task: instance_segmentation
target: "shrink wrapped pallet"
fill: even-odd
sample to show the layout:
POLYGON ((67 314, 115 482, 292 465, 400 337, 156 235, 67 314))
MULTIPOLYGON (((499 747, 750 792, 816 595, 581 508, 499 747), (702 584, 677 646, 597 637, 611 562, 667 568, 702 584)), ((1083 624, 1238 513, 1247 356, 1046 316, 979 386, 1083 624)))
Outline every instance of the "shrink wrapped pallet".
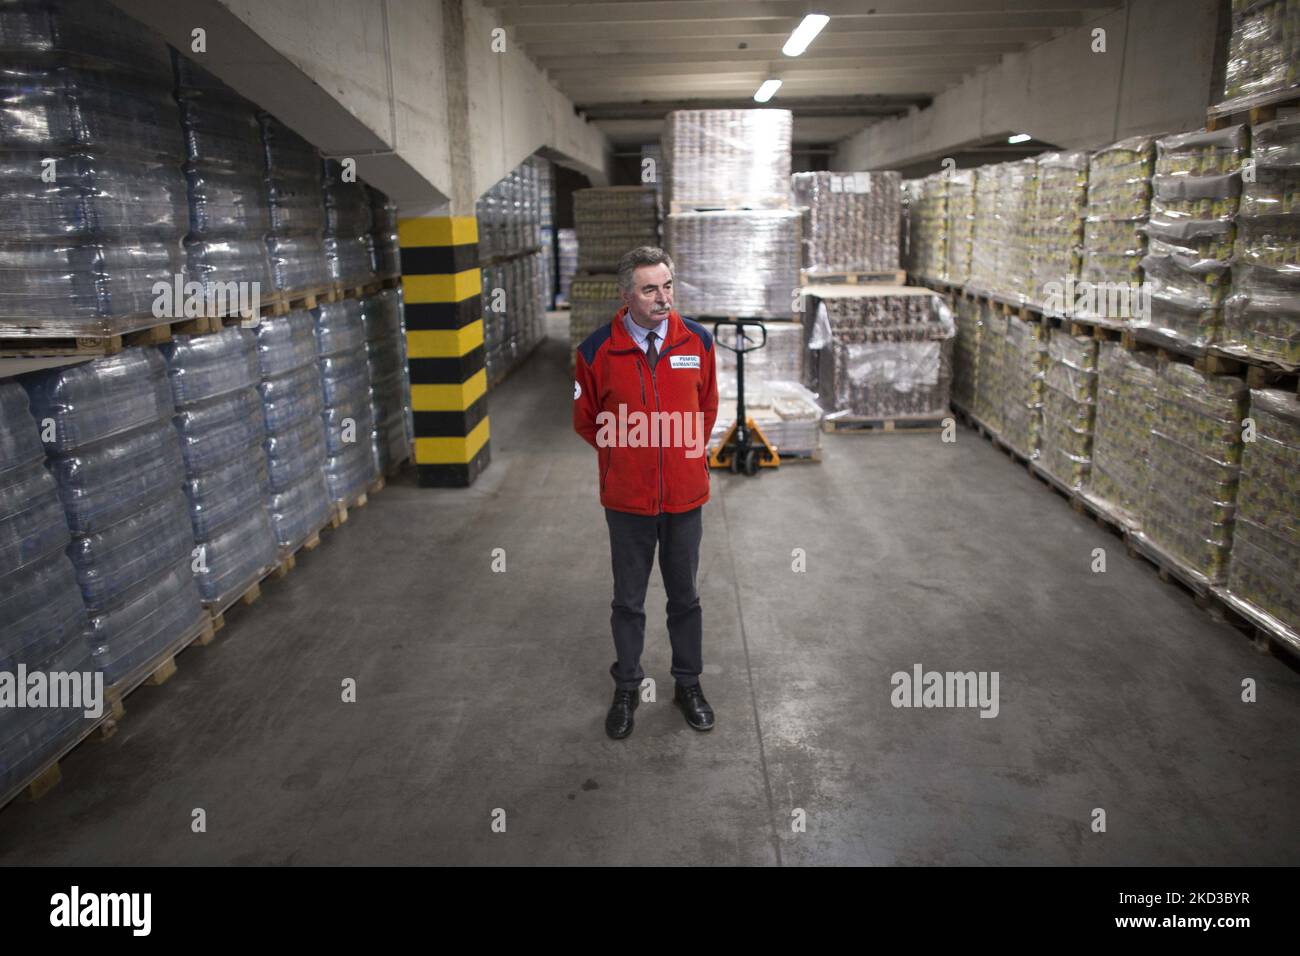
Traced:
POLYGON ((1005 340, 1006 350, 1003 381, 1004 387, 1001 437, 1014 450, 1025 458, 1038 458, 1042 418, 1044 383, 1047 361, 1047 346, 1042 323, 1023 319, 1016 315, 1008 315, 1005 340))
POLYGON ((950 399, 952 344, 955 329, 951 313, 938 294, 916 287, 878 286, 824 286, 806 286, 808 334, 807 378, 829 420, 933 417, 945 412, 950 399))
POLYGON ((1002 226, 999 219, 1000 196, 1007 187, 1007 164, 994 164, 978 167, 975 171, 975 181, 973 193, 972 246, 969 288, 988 295, 996 291, 999 284, 1000 255, 1002 235, 1002 226))
POLYGON ((815 172, 797 173, 792 176, 794 203, 805 210, 803 234, 803 266, 810 275, 833 273, 896 270, 899 264, 899 238, 901 191, 901 177, 897 172, 886 171, 877 173, 861 172, 849 173, 815 172))
POLYGON ((955 298, 954 307, 956 331, 954 346, 952 401, 969 412, 974 409, 978 385, 980 352, 983 327, 979 300, 963 295, 955 298))
POLYGON ((324 159, 322 167, 322 195, 325 208, 325 222, 323 242, 331 281, 336 288, 362 286, 375 279, 371 230, 373 225, 369 194, 365 185, 354 173, 346 176, 342 163, 334 159, 324 159))
POLYGON ((1235 256, 1232 267, 1232 289, 1225 305, 1221 349, 1255 361, 1264 361, 1288 367, 1300 366, 1300 117, 1293 116, 1255 125, 1251 131, 1253 175, 1244 181, 1236 221, 1235 256))
POLYGON ((678 270, 674 278, 677 310, 689 315, 788 319, 793 316, 794 298, 800 283, 800 214, 794 210, 770 210, 762 211, 721 211, 672 214, 667 218, 666 235, 669 252, 678 270))
POLYGON ((372 443, 373 421, 364 324, 359 301, 354 298, 320 304, 312 312, 315 322, 323 403, 322 417, 325 427, 326 458, 324 468, 330 501, 337 505, 348 505, 364 491, 375 475, 372 443))
POLYGON ((0 7, 0 103, 0 204, 6 212, 0 219, 0 333, 6 337, 115 334, 156 324, 154 284, 185 273, 180 241, 188 229, 181 129, 173 92, 168 49, 162 39, 101 0, 33 6, 13 3, 0 7))
MULTIPOLYGON (((1133 289, 1142 281, 1141 263, 1148 247, 1143 229, 1150 212, 1151 180, 1154 164, 1154 139, 1140 136, 1119 141, 1093 153, 1089 158, 1088 203, 1084 227, 1084 245, 1081 280, 1093 287, 1133 289)), ((1125 307, 1113 308, 1114 298, 1096 295, 1077 310, 1080 316, 1114 325, 1123 325, 1136 312, 1130 299, 1125 307)))
MULTIPOLYGON (((89 672, 93 670, 86 614, 74 569, 64 551, 71 540, 54 479, 44 466, 44 452, 36 422, 30 417, 26 393, 15 381, 0 381, 0 672, 15 673, 20 665, 32 671, 89 672)), ((71 708, 19 709, 0 709, 0 799, 19 786, 77 732, 83 711, 71 708)))
MULTIPOLYGON (((797 381, 777 379, 751 379, 747 365, 745 382, 746 398, 746 413, 782 457, 814 457, 820 452, 822 411, 815 394, 797 381)), ((737 395, 737 379, 734 371, 718 371, 719 411, 708 445, 711 450, 719 445, 735 422, 737 395)))
POLYGON ((975 400, 973 412, 985 425, 996 433, 1002 433, 1004 398, 1006 393, 1007 337, 1007 315, 986 300, 979 300, 981 329, 978 356, 979 375, 976 383, 975 400))
POLYGON ((1070 488, 1080 488, 1086 479, 1091 465, 1097 386, 1097 341, 1088 335, 1072 335, 1062 328, 1049 328, 1047 362, 1044 383, 1039 464, 1052 476, 1070 488))
MULTIPOLYGON (((804 380, 805 340, 805 328, 800 322, 773 321, 765 323, 767 345, 745 355, 746 385, 752 379, 770 381, 782 380, 799 382, 804 380)), ((744 329, 748 345, 738 341, 737 328, 725 326, 718 327, 717 336, 724 345, 751 347, 761 340, 761 333, 751 327, 744 329)), ((716 351, 716 371, 734 373, 736 366, 736 354, 723 346, 716 351)), ((706 321, 705 328, 713 333, 713 325, 706 321)))
POLYGON ((907 182, 908 249, 907 270, 911 275, 933 280, 944 280, 947 275, 947 179, 940 173, 907 182))
POLYGON ((946 282, 956 285, 963 285, 970 280, 971 269, 973 228, 975 207, 975 172, 968 170, 953 170, 947 175, 946 188, 945 268, 943 278, 946 282))
POLYGON ((573 276, 570 292, 571 303, 570 322, 571 357, 574 350, 596 329, 610 322, 623 304, 615 276, 573 276))
POLYGON ((589 273, 615 273, 620 260, 625 253, 637 246, 658 246, 658 223, 655 190, 650 186, 594 187, 573 193, 575 230, 578 246, 577 271, 589 273))
POLYGON ((233 326, 213 335, 177 336, 158 348, 164 357, 177 411, 174 420, 180 439, 186 474, 185 488, 193 536, 199 555, 193 570, 204 602, 222 606, 259 580, 276 561, 276 542, 268 506, 270 490, 265 446, 266 431, 261 400, 257 389, 260 379, 255 333, 233 326))
POLYGON ((33 374, 23 379, 35 420, 43 423, 41 436, 72 536, 68 551, 89 617, 90 640, 96 666, 111 684, 156 656, 202 621, 203 612, 191 567, 194 540, 180 493, 186 478, 178 435, 171 422, 174 409, 164 361, 153 348, 131 348, 108 358, 33 374))
POLYGON ((571 229, 557 229, 557 268, 558 274, 557 305, 570 303, 570 286, 577 271, 578 251, 576 232, 571 229))
POLYGON ((406 434, 405 411, 410 390, 406 359, 402 293, 400 289, 387 289, 365 297, 361 301, 370 377, 373 426, 372 440, 376 469, 382 475, 410 457, 410 445, 406 434))
POLYGON ((1258 389, 1251 391, 1249 416, 1254 425, 1254 439, 1244 445, 1228 579, 1229 593, 1267 615, 1294 634, 1300 632, 1300 590, 1295 586, 1300 569, 1300 522, 1297 518, 1296 502, 1300 500, 1300 402, 1296 395, 1278 390, 1258 389))
POLYGON ((1300 3, 1295 0, 1235 0, 1232 4, 1232 29, 1225 73, 1224 102, 1219 105, 1221 109, 1238 110, 1274 99, 1277 94, 1296 90, 1300 85, 1300 3))
POLYGON ((1169 361, 1161 363, 1157 377, 1154 424, 1151 428, 1148 483, 1141 509, 1141 539, 1150 543, 1203 583, 1216 584, 1225 579, 1232 539, 1242 447, 1242 423, 1249 397, 1244 381, 1233 377, 1207 375, 1186 364, 1169 361))
POLYGON ((1218 339, 1222 307, 1228 287, 1237 208, 1241 185, 1239 170, 1245 157, 1246 131, 1241 125, 1210 132, 1198 131, 1158 139, 1150 217, 1143 229, 1149 240, 1142 266, 1151 290, 1150 314, 1137 317, 1130 325, 1136 328, 1146 328, 1178 344, 1200 349, 1218 339))
POLYGON ((370 232, 376 278, 381 279, 397 278, 401 275, 400 254, 400 245, 398 231, 398 208, 396 202, 375 188, 367 185, 368 194, 372 216, 370 232))
POLYGON ((1116 342, 1100 342, 1098 356, 1097 404, 1094 421, 1093 461, 1085 486, 1090 496, 1101 503, 1128 527, 1138 526, 1148 481, 1151 435, 1156 415, 1157 367, 1153 352, 1131 352, 1116 342))
POLYGON ((1055 314, 1068 315, 1074 303, 1067 303, 1068 291, 1079 277, 1084 235, 1084 217, 1086 208, 1088 157, 1084 151, 1046 153, 1038 158, 1038 184, 1031 232, 1035 248, 1029 301, 1037 307, 1051 310, 1055 314))
POLYGON ((267 240, 274 286, 278 292, 294 295, 323 290, 332 283, 324 245, 325 213, 320 156, 312 146, 287 127, 266 113, 259 116, 264 154, 264 182, 271 225, 267 240))
POLYGON ((263 318, 256 329, 259 390, 266 433, 265 447, 268 476, 268 509, 277 545, 283 551, 294 550, 327 522, 330 505, 324 475, 325 452, 324 411, 314 319, 310 312, 299 310, 280 316, 263 318))
POLYGON ((261 133, 256 107, 185 57, 173 52, 176 70, 176 92, 185 144, 185 171, 189 203, 189 232, 184 239, 189 279, 200 284, 207 300, 215 300, 220 285, 232 282, 256 284, 259 296, 273 288, 265 237, 270 230, 270 214, 263 183, 264 161, 261 133))
POLYGON ((792 112, 779 109, 674 110, 667 115, 662 139, 663 157, 663 200, 668 213, 701 209, 787 209, 790 203, 792 112))

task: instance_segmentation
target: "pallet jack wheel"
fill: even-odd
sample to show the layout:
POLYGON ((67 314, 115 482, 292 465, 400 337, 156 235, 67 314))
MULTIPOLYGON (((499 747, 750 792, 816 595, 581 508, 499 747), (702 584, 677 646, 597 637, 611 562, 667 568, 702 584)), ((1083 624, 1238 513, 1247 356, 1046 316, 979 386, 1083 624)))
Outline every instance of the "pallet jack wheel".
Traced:
POLYGON ((741 457, 738 451, 733 450, 729 463, 729 471, 733 474, 739 474, 741 470, 741 457))
POLYGON ((758 448, 751 447, 745 451, 743 466, 743 471, 746 476, 754 476, 757 472, 759 467, 758 456, 758 448))

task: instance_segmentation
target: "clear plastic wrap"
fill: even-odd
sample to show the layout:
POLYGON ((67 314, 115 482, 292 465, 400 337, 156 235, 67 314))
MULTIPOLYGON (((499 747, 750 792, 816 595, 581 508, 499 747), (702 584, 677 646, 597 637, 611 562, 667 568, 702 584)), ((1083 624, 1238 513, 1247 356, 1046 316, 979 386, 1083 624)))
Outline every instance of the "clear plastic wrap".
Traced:
POLYGON ((1134 328, 1149 328, 1177 342, 1199 349, 1219 338, 1221 308, 1228 283, 1236 214, 1241 185, 1239 171, 1245 156, 1247 138, 1244 126, 1234 126, 1210 132, 1200 131, 1164 137, 1157 141, 1157 155, 1149 220, 1141 229, 1149 238, 1148 252, 1140 262, 1152 290, 1150 315, 1139 314, 1128 324, 1134 328))
POLYGON ((41 461, 44 457, 44 448, 41 443, 39 429, 32 420, 27 393, 15 380, 0 380, 0 474, 14 468, 41 461))
POLYGON ((154 83, 167 83, 171 76, 171 62, 166 44, 155 34, 105 0, 12 0, 5 4, 0 25, 0 54, 7 58, 54 60, 122 71, 129 70, 154 83))
POLYGON ((675 110, 666 115, 662 138, 663 160, 663 199, 669 211, 718 208, 786 209, 790 203, 792 112, 780 109, 675 110))
POLYGON ((908 287, 807 286, 805 322, 808 326, 807 377, 829 419, 928 416, 940 413, 949 403, 952 371, 952 338, 956 332, 951 314, 941 297, 931 291, 908 287), (819 317, 826 323, 822 331, 817 328, 819 317))
POLYGON ((968 411, 974 410, 979 372, 979 362, 982 331, 981 315, 978 300, 963 295, 956 298, 954 302, 956 333, 954 347, 952 395, 953 402, 968 411))
MULTIPOLYGON (((909 226, 906 267, 910 274, 934 280, 946 280, 948 272, 947 246, 948 196, 949 181, 942 172, 921 179, 909 180, 904 184, 906 197, 906 214, 909 226)), ((979 204, 978 191, 972 201, 972 211, 979 204)), ((970 268, 974 269, 973 254, 970 268)))
MULTIPOLYGON (((1087 215, 1085 219, 1083 259, 1080 272, 1081 279, 1096 286, 1115 284, 1130 286, 1141 281, 1141 259, 1146 253, 1146 238, 1143 227, 1150 213, 1151 179, 1155 163, 1155 140, 1140 136, 1119 141, 1093 153, 1089 159, 1087 215)), ((1084 310, 1087 318, 1098 318, 1120 324, 1129 316, 1104 314, 1106 309, 1084 310)), ((1106 297, 1096 296, 1095 303, 1109 301, 1106 297)))
POLYGON ((1141 513, 1142 536, 1208 583, 1219 583, 1225 578, 1232 539, 1238 476, 1242 451, 1241 423, 1249 396, 1244 381, 1229 376, 1209 376, 1179 362, 1164 362, 1157 376, 1155 416, 1150 437, 1149 476, 1141 513))
POLYGON ((1051 475, 1071 488, 1082 487, 1091 465, 1093 431, 1096 403, 1098 341, 1087 335, 1071 335, 1062 328, 1048 328, 1048 363, 1045 370, 1039 464, 1051 475))
POLYGON ((84 603, 89 610, 98 611, 130 598, 141 583, 156 576, 159 571, 187 558, 195 545, 189 526, 184 496, 177 489, 169 489, 157 499, 138 511, 94 534, 77 536, 72 541, 67 553, 75 568, 84 603))
POLYGON ((267 246, 270 259, 274 286, 277 291, 296 292, 323 288, 331 281, 323 240, 320 236, 312 233, 288 234, 275 233, 267 237, 267 246))
POLYGON ((398 208, 396 203, 371 186, 367 186, 372 214, 370 233, 375 256, 374 267, 378 278, 383 279, 396 277, 401 275, 400 256, 400 246, 398 232, 398 208))
POLYGON ((899 230, 901 214, 901 176, 896 172, 886 171, 875 173, 804 172, 792 174, 792 188, 795 204, 808 210, 803 237, 803 265, 811 274, 898 269, 899 262, 899 230))
POLYGON ((1034 459, 1039 456, 1045 374, 1047 362, 1047 344, 1041 323, 1022 319, 1015 315, 1008 315, 1005 343, 1007 348, 1003 380, 1006 390, 1004 395, 1001 435, 1005 442, 1025 458, 1034 459))
POLYGON ((54 479, 45 468, 41 459, 0 472, 0 578, 68 544, 69 533, 54 479))
POLYGON ((270 484, 273 491, 279 491, 303 480, 309 473, 321 471, 325 457, 325 427, 319 415, 290 427, 269 433, 265 445, 268 461, 270 484))
POLYGON ((292 370, 286 374, 263 380, 259 386, 259 392, 263 405, 263 413, 268 434, 274 434, 297 427, 300 423, 309 419, 318 419, 324 405, 319 371, 315 363, 292 370))
POLYGON ((344 505, 362 492, 373 477, 375 467, 370 440, 370 430, 366 429, 366 441, 349 445, 340 453, 327 456, 324 469, 328 493, 332 502, 344 505))
POLYGON ((179 242, 144 239, 114 242, 84 238, 16 243, 0 242, 0 328, 6 336, 60 336, 117 334, 157 323, 151 314, 157 297, 152 289, 159 281, 171 285, 176 275, 182 273, 186 264, 179 242))
MULTIPOLYGON (((797 382, 777 379, 757 379, 751 382, 747 369, 746 380, 746 415, 759 426, 766 438, 782 456, 808 456, 820 450, 822 410, 814 393, 797 382)), ((709 448, 717 446, 735 421, 734 414, 737 391, 735 372, 718 372, 720 412, 709 440, 709 448)))
POLYGON ((210 540, 216 533, 244 512, 254 507, 270 494, 266 453, 261 446, 249 450, 225 464, 205 472, 187 477, 184 487, 189 506, 189 516, 195 538, 200 541, 210 540))
POLYGON ((984 299, 979 304, 981 316, 981 333, 979 351, 979 372, 976 386, 974 414, 996 433, 1002 433, 1004 398, 1007 391, 1007 316, 984 299))
POLYGON ((260 381, 256 350, 256 337, 252 331, 237 327, 228 327, 217 333, 200 335, 173 335, 171 340, 157 347, 164 359, 175 405, 180 406, 201 402, 251 387, 260 381))
POLYGON ((251 506, 233 517, 214 533, 202 541, 203 563, 194 573, 201 599, 208 604, 220 605, 244 590, 276 562, 277 546, 265 497, 258 495, 251 506))
POLYGON ((266 198, 272 230, 266 238, 273 283, 277 291, 295 293, 322 289, 330 285, 332 281, 322 236, 325 225, 325 201, 322 186, 322 168, 320 156, 312 146, 273 117, 263 113, 259 115, 264 150, 266 198))
POLYGON ((570 343, 572 352, 593 332, 601 326, 609 323, 623 304, 616 281, 612 278, 598 278, 573 275, 568 291, 568 298, 570 302, 570 343))
POLYGON ((329 502, 323 469, 319 464, 295 483, 287 486, 281 491, 271 494, 268 500, 271 519, 277 544, 282 549, 294 548, 324 525, 329 517, 329 502))
POLYGON ((52 422, 52 429, 41 434, 48 453, 63 452, 127 432, 171 415, 173 404, 162 358, 152 348, 129 348, 120 353, 85 363, 32 374, 22 380, 30 401, 31 413, 38 423, 52 422))
POLYGON ((106 683, 113 684, 148 662, 170 644, 197 625, 205 614, 199 600, 195 579, 190 566, 191 558, 187 555, 185 559, 138 587, 130 600, 90 615, 90 640, 96 668, 104 671, 106 683))
POLYGON ((963 285, 970 280, 975 202, 975 172, 969 169, 948 171, 946 180, 944 253, 945 263, 942 278, 947 282, 957 285, 963 285))
POLYGON ((1131 526, 1138 525, 1148 481, 1151 434, 1156 418, 1157 363, 1153 352, 1131 352, 1117 342, 1103 342, 1099 344, 1098 363, 1097 404, 1094 423, 1093 460, 1086 485, 1090 494, 1104 502, 1131 526))
POLYGON ((1269 101, 1277 94, 1300 86, 1300 4, 1293 0, 1237 0, 1233 4, 1232 29, 1225 72, 1224 101, 1219 108, 1237 110, 1269 101))
MULTIPOLYGON (((766 344, 763 348, 747 353, 745 357, 746 377, 765 380, 803 381, 805 358, 805 329, 801 323, 773 321, 765 323, 766 344)), ((716 351, 716 368, 718 372, 735 372, 737 355, 723 346, 716 351)), ((718 329, 718 336, 724 346, 740 344, 736 328, 724 326, 718 329)), ((753 328, 746 330, 745 335, 753 343, 762 338, 753 328)), ((712 333, 712 324, 705 327, 712 333)))
POLYGON ((1300 576, 1300 523, 1295 504, 1300 498, 1300 401, 1295 394, 1269 389, 1252 389, 1249 416, 1255 427, 1255 440, 1244 445, 1228 579, 1228 592, 1275 619, 1294 633, 1300 633, 1300 590, 1296 586, 1300 576))
POLYGON ((356 443, 367 441, 374 425, 368 388, 362 387, 334 404, 327 404, 322 415, 325 425, 327 454, 332 456, 346 453, 356 443), (352 430, 347 427, 348 421, 353 424, 352 430))
POLYGON ((12 673, 19 662, 31 663, 48 657, 72 641, 85 640, 86 612, 73 567, 66 554, 60 548, 0 579, 0 652, 0 670, 12 673))
POLYGON ((581 189, 573 193, 575 230, 578 246, 577 270, 590 273, 615 273, 620 259, 627 251, 640 246, 659 246, 659 228, 655 189, 648 186, 622 186, 581 189))
POLYGON ((256 389, 248 388, 204 402, 178 409, 173 420, 178 434, 187 474, 191 476, 220 467, 253 447, 260 446, 265 437, 265 428, 260 400, 256 389))
POLYGON ((367 352, 363 349, 357 349, 351 352, 343 352, 322 356, 319 361, 323 401, 326 406, 338 406, 355 401, 369 390, 369 373, 367 361, 367 352))
POLYGON ((311 312, 314 316, 318 355, 323 358, 339 353, 351 353, 364 346, 366 336, 360 300, 349 298, 334 302, 322 302, 311 312))
POLYGON ((129 515, 181 483, 184 473, 180 448, 172 425, 164 419, 89 446, 51 455, 49 466, 58 483, 68 525, 73 534, 92 534, 129 515))
POLYGON ((256 328, 258 362, 262 378, 267 379, 313 364, 318 358, 315 330, 315 320, 312 314, 305 310, 298 310, 282 316, 265 316, 256 328))
POLYGON ((1079 276, 1084 238, 1084 217, 1087 203, 1088 157, 1085 151, 1046 153, 1037 158, 1038 182, 1031 234, 1034 246, 1029 301, 1041 307, 1058 301, 1063 307, 1066 284, 1079 276))
POLYGON ((794 296, 800 284, 800 214, 794 210, 730 211, 679 213, 667 217, 666 232, 668 248, 677 268, 675 280, 677 308, 684 313, 705 316, 734 316, 788 319, 792 317, 794 296))

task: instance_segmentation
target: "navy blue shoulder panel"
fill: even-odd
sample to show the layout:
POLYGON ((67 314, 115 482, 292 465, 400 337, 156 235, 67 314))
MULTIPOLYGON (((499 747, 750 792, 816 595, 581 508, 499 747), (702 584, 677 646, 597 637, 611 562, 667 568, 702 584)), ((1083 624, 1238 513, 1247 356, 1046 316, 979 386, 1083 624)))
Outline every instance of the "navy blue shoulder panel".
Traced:
POLYGON ((583 356, 589 366, 593 366, 596 353, 602 345, 612 335, 612 325, 608 323, 599 328, 590 335, 578 346, 578 350, 583 356))
POLYGON ((713 339, 711 333, 702 325, 691 319, 683 317, 683 322, 688 329, 700 337, 706 352, 711 351, 713 344, 713 339))

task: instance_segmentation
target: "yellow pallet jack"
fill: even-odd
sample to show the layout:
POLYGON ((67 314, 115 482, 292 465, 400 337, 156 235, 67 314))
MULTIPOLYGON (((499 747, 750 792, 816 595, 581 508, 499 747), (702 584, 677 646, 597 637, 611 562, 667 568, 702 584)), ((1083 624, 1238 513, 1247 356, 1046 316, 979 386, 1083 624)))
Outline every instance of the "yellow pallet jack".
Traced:
POLYGON ((732 474, 741 473, 751 477, 761 468, 776 468, 781 464, 777 450, 767 439, 745 412, 744 373, 744 354, 763 348, 767 343, 766 327, 761 320, 729 319, 715 321, 713 329, 714 343, 736 353, 737 397, 736 419, 719 444, 711 450, 709 460, 710 468, 728 469, 732 474), (721 326, 735 328, 735 346, 724 343, 718 333, 721 326), (756 345, 744 330, 745 326, 756 327, 762 332, 762 339, 756 345))

